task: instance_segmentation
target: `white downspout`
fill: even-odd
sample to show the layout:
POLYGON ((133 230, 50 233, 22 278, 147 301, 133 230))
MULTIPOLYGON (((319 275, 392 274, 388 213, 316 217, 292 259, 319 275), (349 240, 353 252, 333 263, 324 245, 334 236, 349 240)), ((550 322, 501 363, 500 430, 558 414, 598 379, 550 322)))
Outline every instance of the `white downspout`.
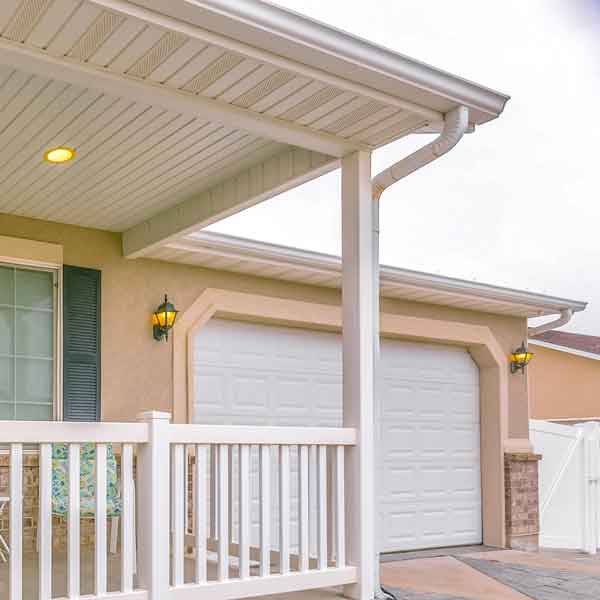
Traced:
POLYGON ((573 310, 569 308, 570 309, 565 309, 560 312, 560 317, 553 321, 534 327, 528 327, 528 337, 532 337, 557 328, 562 326, 568 323, 571 319, 573 315, 573 310))
POLYGON ((373 180, 373 196, 377 201, 386 189, 401 179, 435 160, 448 152, 461 140, 468 127, 468 107, 460 106, 446 113, 444 120, 444 126, 442 131, 436 139, 378 174, 373 180))
MULTIPOLYGON (((445 114, 443 130, 436 139, 378 174, 372 181, 373 207, 373 255, 374 259, 373 272, 373 285, 376 286, 374 313, 375 318, 374 331, 374 355, 375 359, 374 372, 376 406, 376 411, 380 411, 378 387, 378 370, 380 350, 379 335, 379 252, 379 201, 382 194, 386 189, 401 179, 435 160, 449 151, 460 141, 468 127, 468 108, 461 106, 445 114)), ((381 589, 380 581, 379 550, 375 557, 375 599, 382 599, 388 597, 381 589)), ((376 495, 374 505, 378 511, 376 517, 377 530, 381 526, 379 521, 378 500, 376 495)), ((378 460, 381 449, 380 440, 376 440, 376 456, 378 460)), ((382 481, 376 483, 378 489, 373 492, 378 495, 382 481)), ((379 434, 376 428, 375 435, 379 434)))

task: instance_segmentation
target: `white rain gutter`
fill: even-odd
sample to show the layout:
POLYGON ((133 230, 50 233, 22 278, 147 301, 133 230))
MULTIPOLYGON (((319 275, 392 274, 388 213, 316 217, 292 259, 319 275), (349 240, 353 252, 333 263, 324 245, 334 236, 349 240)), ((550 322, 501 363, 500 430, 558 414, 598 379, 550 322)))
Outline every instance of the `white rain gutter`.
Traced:
POLYGON ((384 191, 396 182, 447 153, 459 142, 468 128, 469 111, 467 107, 460 106, 445 114, 443 130, 436 139, 377 175, 373 180, 373 199, 378 200, 384 191))
MULTIPOLYGON (((445 114, 443 130, 436 139, 378 174, 372 181, 373 213, 373 285, 375 289, 374 300, 375 304, 374 309, 375 320, 374 327, 374 356, 375 360, 374 375, 375 387, 378 380, 377 372, 380 353, 379 330, 379 290, 380 286, 379 245, 379 201, 384 191, 398 181, 439 158, 451 150, 461 139, 469 127, 469 109, 464 106, 460 106, 445 114)), ((386 600, 390 597, 381 587, 379 572, 380 557, 378 551, 375 556, 375 600, 386 600)), ((380 440, 376 440, 376 453, 381 447, 380 440)), ((381 487, 383 482, 379 481, 376 486, 381 487)), ((375 398, 379 395, 375 389, 375 398)), ((376 495, 379 491, 373 490, 376 495)))
POLYGON ((569 308, 561 310, 559 318, 553 321, 534 327, 528 327, 528 337, 532 337, 560 327, 568 323, 571 319, 573 315, 573 310, 569 308))

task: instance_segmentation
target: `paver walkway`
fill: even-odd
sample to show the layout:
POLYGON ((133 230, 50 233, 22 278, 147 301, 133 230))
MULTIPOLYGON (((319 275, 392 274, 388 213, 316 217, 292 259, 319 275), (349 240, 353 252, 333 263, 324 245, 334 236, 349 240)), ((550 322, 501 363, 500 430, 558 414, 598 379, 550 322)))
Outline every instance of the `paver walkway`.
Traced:
POLYGON ((386 562, 381 567, 382 584, 393 592, 399 600, 600 600, 600 559, 579 553, 561 551, 533 553, 505 550, 487 551, 467 552, 459 551, 443 556, 419 558, 417 553, 409 559, 386 562))

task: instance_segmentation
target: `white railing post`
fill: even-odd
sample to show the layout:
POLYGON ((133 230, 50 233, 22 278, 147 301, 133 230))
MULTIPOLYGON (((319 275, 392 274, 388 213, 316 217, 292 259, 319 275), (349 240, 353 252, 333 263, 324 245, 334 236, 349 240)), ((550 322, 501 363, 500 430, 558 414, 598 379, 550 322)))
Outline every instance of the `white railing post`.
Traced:
POLYGON ((140 587, 147 590, 149 600, 163 600, 169 596, 170 572, 170 460, 168 433, 170 414, 156 411, 147 411, 138 415, 137 420, 148 424, 148 443, 138 445, 137 479, 138 489, 136 496, 138 500, 137 507, 138 546, 139 551, 138 574, 140 587))
POLYGON ((599 427, 597 423, 591 422, 580 426, 583 433, 584 489, 584 513, 582 521, 583 525, 583 543, 585 553, 596 554, 598 546, 598 532, 600 524, 598 522, 599 498, 600 464, 598 455, 600 447, 599 440, 599 427))
POLYGON ((343 426, 357 428, 357 446, 348 449, 345 464, 346 502, 346 556, 348 563, 358 567, 358 583, 345 588, 345 594, 359 600, 371 600, 375 592, 375 515, 374 470, 375 466, 374 445, 374 377, 375 323, 378 316, 374 280, 374 221, 371 176, 371 157, 368 152, 358 151, 342 159, 342 262, 343 274, 342 297, 343 329, 343 426))

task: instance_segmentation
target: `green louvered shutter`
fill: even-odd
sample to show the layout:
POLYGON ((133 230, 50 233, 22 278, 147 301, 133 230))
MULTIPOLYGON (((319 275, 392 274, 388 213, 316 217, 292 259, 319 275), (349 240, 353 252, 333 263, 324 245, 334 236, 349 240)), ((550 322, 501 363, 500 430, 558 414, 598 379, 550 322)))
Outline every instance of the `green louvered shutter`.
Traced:
POLYGON ((101 305, 101 271, 71 266, 64 266, 63 271, 63 417, 65 421, 99 421, 101 417, 100 391, 101 375, 101 352, 100 335, 101 305))

